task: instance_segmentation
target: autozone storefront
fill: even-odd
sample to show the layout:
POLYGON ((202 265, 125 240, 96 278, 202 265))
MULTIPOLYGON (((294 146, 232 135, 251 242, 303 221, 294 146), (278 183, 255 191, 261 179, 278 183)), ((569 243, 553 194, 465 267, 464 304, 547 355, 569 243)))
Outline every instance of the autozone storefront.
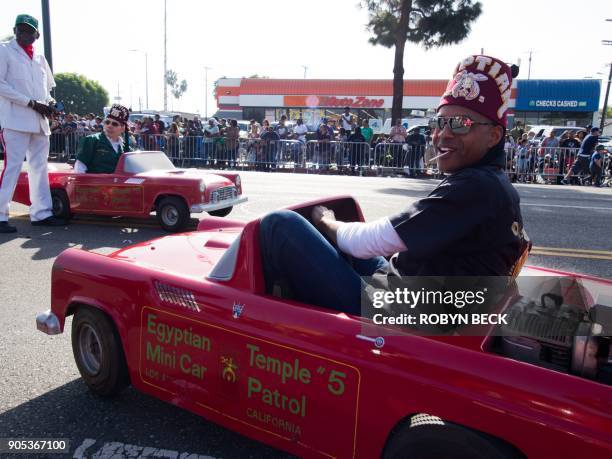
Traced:
POLYGON ((519 80, 517 84, 517 97, 515 107, 515 120, 528 125, 586 126, 593 123, 593 114, 598 111, 600 92, 600 80, 585 79, 583 80, 519 80))
MULTIPOLYGON (((303 118, 307 124, 317 122, 324 117, 339 117, 346 106, 350 107, 350 112, 361 119, 378 118, 385 119, 391 116, 393 87, 392 80, 296 80, 246 78, 244 79, 221 79, 217 81, 217 104, 219 108, 218 116, 242 119, 250 119, 275 121, 285 114, 290 119, 303 118)), ((434 110, 447 85, 447 80, 404 80, 403 115, 423 116, 429 110, 434 110)))

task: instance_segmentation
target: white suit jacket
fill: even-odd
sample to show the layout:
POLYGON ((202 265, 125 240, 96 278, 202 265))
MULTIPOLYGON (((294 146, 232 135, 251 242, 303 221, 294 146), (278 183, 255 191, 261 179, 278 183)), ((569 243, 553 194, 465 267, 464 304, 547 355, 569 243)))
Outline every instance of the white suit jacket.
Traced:
POLYGON ((45 103, 51 100, 50 91, 56 85, 50 68, 44 56, 35 53, 32 60, 18 44, 14 38, 10 42, 0 43, 0 125, 4 128, 25 132, 50 134, 48 120, 27 106, 30 100, 35 100, 45 103))

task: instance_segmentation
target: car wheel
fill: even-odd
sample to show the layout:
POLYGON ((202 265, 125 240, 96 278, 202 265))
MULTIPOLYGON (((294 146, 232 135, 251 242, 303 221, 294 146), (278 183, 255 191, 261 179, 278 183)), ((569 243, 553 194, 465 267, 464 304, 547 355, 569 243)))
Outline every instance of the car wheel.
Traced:
POLYGON ((171 232, 178 232, 185 228, 190 218, 190 213, 183 199, 173 196, 163 198, 157 207, 157 216, 159 223, 164 230, 171 232))
POLYGON ((67 194, 64 190, 58 189, 51 189, 52 208, 53 216, 65 220, 70 219, 71 215, 70 208, 70 203, 67 194))
POLYGON ((220 209, 213 211, 207 212, 211 215, 217 217, 224 217, 228 215, 231 212, 233 208, 233 206, 231 206, 221 209, 220 209))
POLYGON ((420 425, 411 427, 406 427, 396 433, 386 445, 383 455, 383 459, 437 459, 441 458, 450 459, 515 459, 523 457, 514 450, 511 446, 503 444, 495 439, 455 424, 444 423, 443 425, 431 424, 420 425))
POLYGON ((76 312, 72 325, 72 347, 76 364, 85 383, 94 394, 102 396, 111 396, 117 394, 129 384, 129 377, 122 345, 117 331, 111 319, 101 311, 87 307, 81 307, 76 312))

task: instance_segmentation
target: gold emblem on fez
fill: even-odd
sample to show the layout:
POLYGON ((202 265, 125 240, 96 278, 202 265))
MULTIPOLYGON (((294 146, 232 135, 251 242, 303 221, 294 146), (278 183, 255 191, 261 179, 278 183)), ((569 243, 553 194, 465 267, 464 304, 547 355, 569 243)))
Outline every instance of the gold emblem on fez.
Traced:
POLYGON ((456 75, 454 79, 455 83, 451 91, 452 96, 456 98, 462 97, 468 100, 476 99, 480 94, 480 90, 479 81, 486 81, 488 77, 482 74, 475 74, 464 70, 456 75))
POLYGON ((515 222, 512 223, 511 228, 512 231, 514 235, 518 237, 519 235, 520 228, 519 223, 515 221, 515 222))

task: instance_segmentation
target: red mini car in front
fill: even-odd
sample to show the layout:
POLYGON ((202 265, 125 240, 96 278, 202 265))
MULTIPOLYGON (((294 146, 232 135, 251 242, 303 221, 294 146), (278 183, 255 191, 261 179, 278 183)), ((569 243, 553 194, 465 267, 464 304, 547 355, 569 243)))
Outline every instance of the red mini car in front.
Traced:
MULTIPOLYGON (((259 249, 259 219, 246 223, 210 217, 201 221, 198 231, 163 237, 103 255, 70 248, 57 257, 53 267, 51 309, 37 316, 37 328, 48 334, 62 333, 71 314, 73 355, 83 379, 95 394, 111 396, 130 384, 139 390, 200 415, 240 433, 302 457, 377 458, 612 458, 612 361, 610 353, 609 306, 595 305, 591 298, 606 298, 596 292, 609 291, 612 282, 591 278, 580 279, 588 293, 582 308, 561 303, 556 310, 508 296, 499 309, 512 312, 528 335, 502 340, 493 333, 496 326, 483 336, 424 336, 375 324, 372 320, 305 304, 265 291, 259 249), (570 319, 582 333, 558 338, 548 331, 570 319)), ((325 204, 343 221, 364 220, 360 208, 352 198, 340 197, 297 206, 293 209, 308 217, 314 204, 325 204)), ((580 276, 524 267, 522 276, 558 276, 574 283, 580 276)), ((560 303, 574 301, 561 296, 560 303)))
MULTIPOLYGON (((123 154, 120 158, 114 174, 80 174, 70 170, 51 170, 49 174, 54 216, 61 218, 68 219, 74 215, 85 214, 148 218, 151 212, 156 212, 157 218, 161 227, 170 232, 177 232, 186 228, 191 214, 206 212, 214 216, 227 216, 234 206, 246 201, 247 197, 242 192, 241 180, 238 173, 210 173, 195 169, 177 169, 162 151, 138 151, 123 154)), ((30 204, 27 172, 22 172, 19 178, 13 200, 28 205, 30 204)))

